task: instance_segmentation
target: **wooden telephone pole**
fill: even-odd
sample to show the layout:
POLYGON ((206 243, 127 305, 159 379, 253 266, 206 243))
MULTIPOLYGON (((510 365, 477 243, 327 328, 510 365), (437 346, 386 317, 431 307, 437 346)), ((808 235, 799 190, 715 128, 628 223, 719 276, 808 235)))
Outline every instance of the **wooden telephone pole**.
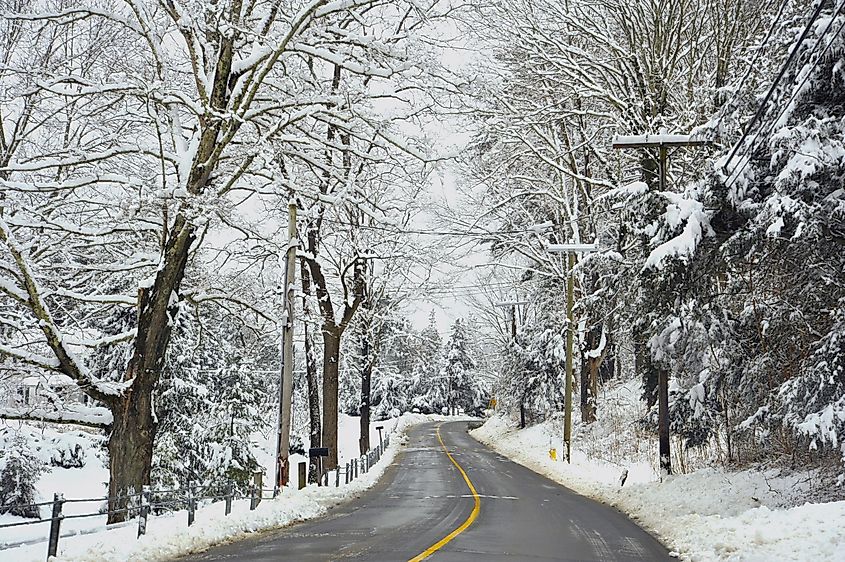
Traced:
POLYGON ((562 253, 567 254, 567 270, 568 268, 566 299, 567 300, 566 371, 564 433, 564 442, 566 450, 566 461, 571 464, 572 403, 572 390, 574 378, 573 350, 574 346, 574 335, 576 328, 574 317, 574 271, 576 263, 575 253, 591 253, 597 249, 596 244, 566 243, 568 244, 548 244, 547 249, 548 253, 558 254, 562 253))
MULTIPOLYGON (((613 140, 612 147, 616 149, 658 149, 659 173, 659 191, 667 191, 667 164, 669 148, 694 147, 702 147, 712 145, 711 141, 693 139, 690 135, 662 134, 644 134, 646 135, 618 136, 613 140)), ((671 474, 671 467, 668 401, 668 370, 658 367, 658 403, 659 457, 661 474, 671 474)))
POLYGON ((278 426, 275 485, 277 491, 282 489, 289 481, 289 460, 293 374, 293 337, 294 287, 297 243, 297 227, 296 222, 297 208, 295 202, 291 201, 288 206, 289 213, 288 244, 286 256, 286 266, 284 279, 283 314, 283 321, 282 368, 280 386, 280 400, 278 426))

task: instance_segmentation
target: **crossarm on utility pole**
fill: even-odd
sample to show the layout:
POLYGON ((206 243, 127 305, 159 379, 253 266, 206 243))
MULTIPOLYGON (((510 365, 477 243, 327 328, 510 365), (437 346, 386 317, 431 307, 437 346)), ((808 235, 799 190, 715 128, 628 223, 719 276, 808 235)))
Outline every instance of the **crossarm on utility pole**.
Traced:
MULTIPOLYGON (((612 145, 614 149, 644 149, 657 148, 659 156, 659 190, 664 193, 667 189, 668 148, 684 147, 703 147, 713 145, 711 141, 695 139, 690 135, 660 134, 646 134, 644 135, 622 136, 614 137, 612 145)), ((670 438, 668 396, 668 371, 658 365, 658 415, 659 455, 660 469, 662 474, 671 474, 670 438)))

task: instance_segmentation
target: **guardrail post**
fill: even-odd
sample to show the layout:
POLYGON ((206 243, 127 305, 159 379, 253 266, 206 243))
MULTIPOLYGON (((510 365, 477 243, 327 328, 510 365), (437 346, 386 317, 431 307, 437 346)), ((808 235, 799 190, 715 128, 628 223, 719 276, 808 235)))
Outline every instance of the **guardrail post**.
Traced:
POLYGON ((195 507, 194 488, 194 484, 189 481, 187 488, 187 500, 188 522, 188 526, 190 526, 194 523, 195 515, 195 507))
POLYGON ((352 462, 353 462, 353 480, 357 479, 359 470, 358 462, 359 458, 355 458, 352 462))
POLYGON ((340 483, 340 467, 338 466, 335 471, 336 472, 336 476, 335 481, 336 487, 339 487, 340 483))
POLYGON ((229 515, 232 509, 233 491, 233 485, 231 481, 227 483, 225 501, 225 515, 229 515))
POLYGON ((52 514, 48 546, 48 558, 57 556, 58 545, 60 533, 60 528, 62 517, 62 506, 64 502, 63 494, 55 493, 52 508, 52 514))
POLYGON ((345 475, 344 484, 349 484, 350 478, 350 474, 351 466, 349 462, 347 462, 345 466, 345 475))
POLYGON ((147 520, 150 511, 151 495, 150 486, 146 485, 143 485, 141 495, 141 503, 139 515, 137 538, 146 534, 147 520))

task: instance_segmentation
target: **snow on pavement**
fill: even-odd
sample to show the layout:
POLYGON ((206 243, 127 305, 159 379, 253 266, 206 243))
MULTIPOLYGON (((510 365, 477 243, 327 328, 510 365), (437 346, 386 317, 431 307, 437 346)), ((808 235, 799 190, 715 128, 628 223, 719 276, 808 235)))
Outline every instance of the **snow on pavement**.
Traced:
POLYGON ((611 505, 626 513, 670 548, 681 560, 697 562, 724 561, 762 562, 815 560, 845 561, 845 501, 786 507, 779 507, 790 493, 801 492, 802 476, 785 477, 761 471, 730 472, 715 468, 703 468, 689 474, 670 476, 659 482, 657 474, 649 464, 634 456, 631 462, 610 461, 587 455, 578 449, 579 440, 575 439, 571 465, 562 461, 558 419, 520 430, 510 421, 496 415, 470 434, 503 455, 580 493, 611 505), (548 450, 553 447, 557 449, 559 461, 552 460, 548 450), (625 485, 620 487, 620 478, 624 469, 629 471, 625 485))

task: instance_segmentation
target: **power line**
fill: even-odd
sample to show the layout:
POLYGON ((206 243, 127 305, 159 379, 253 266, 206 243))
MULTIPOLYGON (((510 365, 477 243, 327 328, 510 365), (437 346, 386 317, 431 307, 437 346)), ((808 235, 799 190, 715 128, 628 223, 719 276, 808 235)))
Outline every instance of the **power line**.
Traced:
POLYGON ((736 88, 735 95, 731 101, 734 101, 741 91, 746 81, 750 76, 756 64, 757 60, 770 40, 783 14, 785 8, 789 0, 783 0, 769 28, 760 45, 756 50, 751 60, 745 73, 736 88))
MULTIPOLYGON (((808 35, 813 25, 818 18, 827 0, 819 0, 819 3, 787 58, 765 96, 757 111, 748 125, 740 138, 734 146, 725 162, 724 167, 726 169, 738 152, 754 126, 763 116, 766 112, 767 107, 779 84, 794 60, 801 46, 808 35)), ((726 181, 726 185, 739 167, 739 164, 728 175, 726 181)))
POLYGON ((361 225, 334 220, 330 219, 333 225, 345 226, 393 233, 400 232, 404 234, 412 234, 428 236, 471 237, 487 237, 505 234, 526 234, 531 233, 540 234, 553 228, 551 227, 543 229, 537 228, 530 228, 506 230, 500 230, 480 231, 474 232, 470 231, 428 230, 419 230, 409 229, 398 226, 393 228, 384 226, 374 225, 361 225))
MULTIPOLYGON (((792 94, 781 110, 766 129, 763 136, 758 130, 751 142, 750 147, 746 152, 746 158, 731 173, 725 183, 728 189, 739 180, 743 171, 754 158, 760 147, 756 144, 760 139, 770 135, 780 120, 800 93, 809 78, 835 42, 845 25, 845 21, 843 21, 823 50, 815 59, 811 68, 805 75, 798 86, 794 88, 792 94)), ((845 2, 841 2, 825 28, 812 48, 809 54, 809 59, 812 59, 819 46, 829 32, 834 22, 845 6, 845 2)))

